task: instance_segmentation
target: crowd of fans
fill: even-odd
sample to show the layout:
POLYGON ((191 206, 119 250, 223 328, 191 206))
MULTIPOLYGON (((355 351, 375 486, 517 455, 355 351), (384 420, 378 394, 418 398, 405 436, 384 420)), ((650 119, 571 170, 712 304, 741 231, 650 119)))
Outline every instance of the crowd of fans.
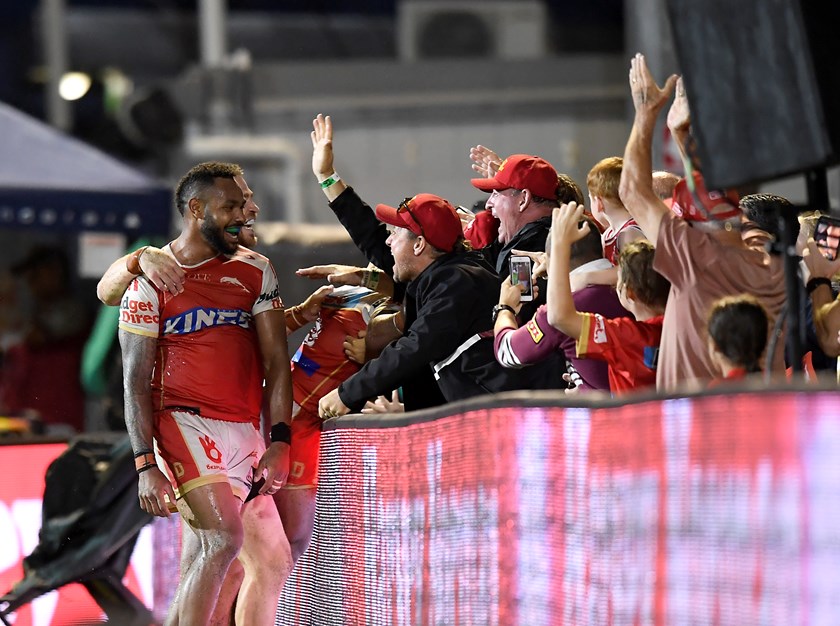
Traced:
MULTIPOLYGON (((785 353, 783 259, 769 252, 769 242, 779 239, 777 212, 794 209, 787 199, 762 193, 739 196, 735 190, 707 190, 692 144, 688 103, 682 81, 673 76, 660 88, 640 54, 631 61, 629 85, 635 109, 634 123, 624 154, 607 156, 591 166, 584 189, 541 157, 517 153, 503 158, 482 144, 471 148, 468 162, 479 175, 471 184, 488 195, 484 207, 463 208, 431 193, 419 193, 392 207, 381 203, 373 211, 335 171, 332 120, 319 114, 312 123, 313 172, 331 207, 370 264, 361 268, 325 264, 300 270, 299 275, 343 288, 341 294, 322 286, 305 302, 286 310, 289 331, 313 324, 293 361, 300 391, 297 410, 323 418, 358 411, 369 413, 420 409, 486 393, 519 389, 559 389, 566 392, 624 394, 644 389, 674 392, 707 387, 714 381, 750 376, 767 380, 791 368, 794 355, 785 353), (666 122, 682 153, 686 176, 652 169, 651 144, 655 122, 673 96, 666 122), (510 256, 529 256, 533 262, 533 298, 521 300, 521 279, 510 282, 510 256), (711 329, 757 323, 759 308, 767 320, 761 342, 743 346, 744 334, 711 329)), ((16 269, 29 280, 39 312, 28 325, 5 318, 0 407, 10 414, 29 408, 49 413, 56 400, 39 393, 43 406, 26 407, 27 384, 47 342, 53 350, 44 357, 58 364, 55 345, 70 346, 78 363, 80 315, 51 315, 47 309, 67 301, 67 293, 49 292, 51 274, 57 289, 63 285, 61 260, 54 251, 36 251, 16 269)), ((840 310, 831 280, 840 267, 811 242, 816 216, 805 214, 797 242, 805 300, 805 368, 809 376, 836 371, 840 310)), ((137 266, 162 284, 178 285, 177 267, 160 249, 147 248, 137 266)), ((72 413, 71 427, 82 430, 82 395, 74 384, 72 394, 61 388, 61 412, 72 413)), ((257 208, 240 243, 253 247, 257 208)), ((116 305, 124 285, 100 297, 116 305)))
MULTIPOLYGON (((471 148, 472 186, 488 195, 483 210, 468 210, 428 191, 372 209, 336 171, 332 118, 317 114, 312 129, 312 171, 333 212, 369 263, 363 267, 328 264, 299 269, 298 275, 322 282, 302 303, 283 308, 270 262, 254 252, 259 207, 239 165, 202 163, 184 178, 175 195, 185 224, 180 238, 166 247, 143 246, 113 263, 97 285, 97 296, 107 305, 119 305, 127 389, 142 390, 144 400, 125 403, 144 509, 162 516, 190 490, 175 494, 168 481, 195 491, 190 507, 200 503, 201 488, 171 470, 173 451, 151 449, 152 435, 160 447, 160 409, 151 409, 149 379, 157 363, 147 345, 170 345, 178 323, 191 324, 193 308, 166 319, 148 313, 196 297, 196 283, 226 284, 253 309, 212 309, 219 326, 230 327, 229 313, 244 330, 255 317, 257 342, 246 341, 242 353, 275 351, 267 371, 274 372, 269 446, 253 476, 241 476, 242 491, 223 496, 250 502, 256 493, 272 495, 275 505, 259 513, 282 520, 285 573, 307 547, 313 530, 321 420, 351 413, 390 413, 422 409, 497 392, 534 389, 622 397, 641 391, 679 393, 751 378, 758 384, 828 370, 836 382, 840 305, 831 280, 840 270, 840 226, 821 224, 818 242, 813 239, 816 216, 801 215, 796 248, 801 259, 799 280, 805 291, 805 356, 786 351, 786 281, 784 259, 770 245, 781 238, 779 216, 795 208, 783 197, 707 188, 692 142, 690 113, 682 80, 673 75, 660 87, 640 54, 632 60, 628 81, 636 114, 623 156, 609 155, 591 166, 585 190, 543 158, 522 153, 502 157, 481 144, 471 148), (685 175, 652 170, 652 140, 657 120, 668 102, 667 125, 682 153, 685 175), (239 260, 241 273, 211 281, 203 264, 239 260), (307 327, 305 339, 289 360, 278 310, 282 310, 287 334, 307 327), (249 288, 254 267, 260 267, 263 292, 249 288), (278 465, 261 482, 258 478, 271 463, 278 465), (205 186, 222 199, 210 203, 205 186)), ((1 349, 0 410, 62 410, 81 431, 82 397, 57 384, 34 395, 26 385, 44 383, 40 372, 57 369, 65 346, 78 366, 80 330, 85 322, 67 290, 67 260, 54 251, 36 250, 15 269, 29 281, 34 309, 27 323, 0 310, 1 349)), ((231 552, 214 578, 215 623, 228 623, 233 611, 245 614, 242 589, 251 589, 263 563, 257 553, 243 572, 231 552)), ((225 420, 181 404, 168 408, 180 425, 225 420)), ((185 529, 184 568, 199 554, 209 563, 200 524, 194 535, 185 529)), ((184 611, 213 611, 182 590, 176 603, 184 611)), ((255 416, 259 422, 260 370, 255 367, 255 416)), ((212 372, 223 388, 233 377, 217 368, 212 372)), ((193 337, 181 337, 177 348, 188 351, 193 337)), ((166 370, 166 377, 190 380, 183 372, 166 370)), ((188 390, 213 392, 204 380, 188 390)), ((216 443, 200 440, 209 459, 216 443)), ((227 515, 249 525, 248 513, 227 515)), ((0 294, 16 292, 0 282, 0 294)), ((236 381, 226 395, 238 396, 236 381)))
POLYGON ((304 274, 338 285, 368 285, 371 275, 404 314, 398 334, 354 375, 336 381, 320 401, 321 418, 359 411, 394 411, 397 390, 407 410, 509 389, 558 389, 570 392, 626 394, 645 389, 671 393, 699 389, 749 377, 766 383, 804 368, 807 379, 829 370, 835 378, 839 311, 830 280, 840 267, 809 241, 816 216, 802 215, 797 251, 802 258, 799 277, 808 294, 805 321, 807 333, 802 366, 785 352, 785 279, 783 258, 770 247, 780 237, 778 216, 794 207, 780 196, 707 189, 692 142, 689 107, 682 81, 673 75, 660 87, 652 77, 641 54, 632 59, 629 83, 636 113, 624 156, 609 156, 594 164, 587 177, 588 204, 578 184, 540 157, 516 153, 504 159, 482 144, 469 151, 473 169, 482 175, 471 183, 488 194, 485 211, 470 212, 428 192, 404 200, 397 208, 379 204, 373 212, 334 169, 332 119, 320 115, 313 121, 313 171, 334 212, 370 263, 367 269, 330 266, 308 267, 304 274), (683 156, 685 177, 652 169, 652 139, 656 120, 673 96, 666 122, 683 156), (510 275, 509 260, 515 254, 533 259, 532 281, 510 275), (534 296, 521 297, 528 282, 535 283, 534 296))

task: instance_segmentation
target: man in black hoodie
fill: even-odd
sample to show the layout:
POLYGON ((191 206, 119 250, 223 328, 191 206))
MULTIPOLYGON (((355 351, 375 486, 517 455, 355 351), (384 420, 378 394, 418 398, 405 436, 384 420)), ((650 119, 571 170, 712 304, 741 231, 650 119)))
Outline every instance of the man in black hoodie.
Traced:
POLYGON ((490 312, 497 300, 499 277, 479 255, 471 252, 463 237, 462 224, 455 209, 448 201, 432 194, 422 194, 406 199, 397 207, 378 204, 375 214, 338 176, 333 168, 331 123, 329 119, 319 115, 313 122, 313 169, 334 211, 368 260, 392 276, 402 294, 405 310, 404 334, 335 390, 320 400, 320 413, 323 418, 360 410, 367 399, 385 394, 407 382, 433 375, 445 401, 454 401, 486 393, 524 388, 526 375, 521 371, 504 369, 494 358, 490 312))

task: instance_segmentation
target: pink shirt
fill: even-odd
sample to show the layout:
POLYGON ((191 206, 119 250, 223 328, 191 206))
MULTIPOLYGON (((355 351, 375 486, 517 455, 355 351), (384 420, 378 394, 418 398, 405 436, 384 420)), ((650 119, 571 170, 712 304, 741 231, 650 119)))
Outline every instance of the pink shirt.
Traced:
MULTIPOLYGON (((759 299, 767 310, 772 328, 785 300, 785 278, 781 259, 771 256, 762 248, 760 239, 747 239, 744 246, 724 245, 707 233, 670 213, 661 219, 653 267, 672 283, 664 318, 657 376, 657 389, 670 392, 685 384, 697 384, 704 387, 716 376, 708 353, 706 324, 711 305, 722 296, 750 293, 759 299)), ((774 371, 784 371, 784 337, 779 337, 773 363, 774 371)))

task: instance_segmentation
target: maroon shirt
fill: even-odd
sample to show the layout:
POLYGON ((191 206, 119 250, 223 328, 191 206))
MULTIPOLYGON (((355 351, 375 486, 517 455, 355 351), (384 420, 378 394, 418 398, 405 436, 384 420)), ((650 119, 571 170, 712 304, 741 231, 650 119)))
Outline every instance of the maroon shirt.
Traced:
MULTIPOLYGON (((604 361, 577 357, 575 339, 569 337, 549 324, 547 318, 547 306, 542 304, 538 309, 533 318, 519 329, 507 328, 497 334, 494 343, 496 359, 505 367, 519 367, 537 363, 557 351, 562 351, 580 375, 582 381, 578 389, 582 391, 593 389, 610 391, 608 366, 604 361)), ((629 317, 630 313, 621 306, 614 288, 603 285, 591 285, 573 293, 573 300, 577 311, 598 313, 606 318, 629 317)))

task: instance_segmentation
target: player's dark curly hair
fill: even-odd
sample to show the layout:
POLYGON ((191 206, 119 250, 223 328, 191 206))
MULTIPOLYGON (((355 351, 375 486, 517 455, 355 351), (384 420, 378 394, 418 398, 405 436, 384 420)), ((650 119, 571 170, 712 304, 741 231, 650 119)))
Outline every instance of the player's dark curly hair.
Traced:
POLYGON ((221 162, 204 162, 193 167, 182 177, 177 186, 174 195, 175 205, 182 217, 190 199, 199 196, 207 189, 213 186, 215 178, 232 178, 243 175, 243 170, 238 164, 221 162))

